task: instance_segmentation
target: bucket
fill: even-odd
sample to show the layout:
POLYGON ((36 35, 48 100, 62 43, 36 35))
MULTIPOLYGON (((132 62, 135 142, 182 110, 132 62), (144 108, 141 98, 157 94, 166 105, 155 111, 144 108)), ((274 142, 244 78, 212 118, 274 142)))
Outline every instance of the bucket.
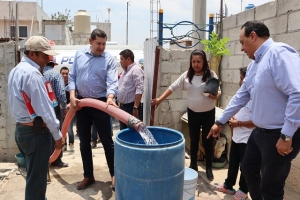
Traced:
POLYGON ((198 173, 194 170, 189 168, 185 168, 184 177, 183 195, 182 200, 194 200, 195 196, 195 191, 197 187, 198 175, 198 173))
POLYGON ((138 132, 132 129, 124 129, 117 134, 115 141, 115 164, 114 168, 115 176, 115 196, 116 200, 181 200, 183 193, 183 189, 185 161, 185 141, 183 135, 178 131, 166 128, 158 127, 147 127, 151 132, 158 144, 156 145, 146 145, 138 132))
POLYGON ((22 153, 17 153, 15 156, 16 160, 17 158, 18 167, 20 167, 25 168, 26 166, 25 162, 25 158, 23 157, 22 153))

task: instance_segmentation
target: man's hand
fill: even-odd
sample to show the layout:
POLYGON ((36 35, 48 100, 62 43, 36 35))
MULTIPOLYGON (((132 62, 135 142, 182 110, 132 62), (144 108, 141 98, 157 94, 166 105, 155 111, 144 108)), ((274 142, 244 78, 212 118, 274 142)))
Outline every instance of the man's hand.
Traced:
POLYGON ((111 105, 118 108, 118 107, 114 101, 112 97, 108 97, 107 100, 106 104, 106 108, 110 105, 111 105))
POLYGON ((82 108, 78 106, 78 103, 81 101, 75 97, 71 96, 73 97, 70 97, 70 103, 72 108, 76 110, 76 111, 81 109, 82 108))
POLYGON ((212 136, 214 137, 218 137, 219 138, 220 137, 220 133, 222 129, 221 127, 215 124, 211 127, 211 129, 207 137, 206 136, 207 139, 212 136))
POLYGON ((60 139, 55 141, 55 149, 59 150, 63 148, 65 144, 65 139, 63 137, 60 139))
POLYGON ((229 121, 229 126, 232 128, 238 127, 238 119, 237 121, 235 117, 232 117, 229 121))
POLYGON ((292 140, 288 141, 285 141, 280 138, 279 139, 276 145, 277 150, 280 155, 285 156, 289 154, 293 149, 291 146, 292 144, 292 140))
POLYGON ((138 109, 133 109, 133 116, 137 118, 138 120, 139 118, 138 113, 138 109))

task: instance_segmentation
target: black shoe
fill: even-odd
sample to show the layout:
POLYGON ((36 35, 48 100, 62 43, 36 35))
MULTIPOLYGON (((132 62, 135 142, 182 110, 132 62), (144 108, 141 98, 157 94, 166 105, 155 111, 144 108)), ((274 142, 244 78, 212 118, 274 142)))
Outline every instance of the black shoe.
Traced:
POLYGON ((206 171, 206 173, 208 180, 213 181, 214 177, 213 173, 212 172, 212 168, 207 168, 206 171))
POLYGON ((190 164, 189 168, 190 168, 196 171, 197 173, 198 171, 198 167, 196 163, 196 165, 190 164))
POLYGON ((68 164, 61 161, 62 162, 54 163, 56 162, 51 163, 51 166, 58 167, 68 167, 68 164))

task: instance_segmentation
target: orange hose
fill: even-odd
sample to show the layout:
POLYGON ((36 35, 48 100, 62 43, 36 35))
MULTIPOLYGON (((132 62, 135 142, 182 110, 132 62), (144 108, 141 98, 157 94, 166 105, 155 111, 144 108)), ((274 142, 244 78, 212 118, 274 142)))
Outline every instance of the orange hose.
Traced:
MULTIPOLYGON (((118 108, 111 105, 110 104, 107 108, 105 102, 94 99, 88 98, 84 98, 86 99, 81 99, 79 103, 78 104, 79 107, 92 107, 103 111, 116 118, 126 124, 128 124, 128 120, 131 116, 130 114, 118 108)), ((75 109, 71 108, 68 112, 64 120, 62 127, 61 134, 62 132, 62 137, 66 139, 66 134, 70 123, 72 119, 75 114, 75 109)), ((55 149, 53 153, 50 157, 49 162, 50 163, 54 162, 60 154, 61 150, 55 149)))

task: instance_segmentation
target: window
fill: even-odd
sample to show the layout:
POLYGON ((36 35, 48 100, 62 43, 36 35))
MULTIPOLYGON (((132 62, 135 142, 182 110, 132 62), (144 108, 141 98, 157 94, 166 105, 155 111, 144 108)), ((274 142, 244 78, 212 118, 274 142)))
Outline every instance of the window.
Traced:
MULTIPOLYGON (((19 26, 19 37, 28 37, 27 32, 27 26, 19 26)), ((15 26, 11 26, 10 30, 11 34, 11 37, 15 37, 16 33, 15 35, 15 26)))

